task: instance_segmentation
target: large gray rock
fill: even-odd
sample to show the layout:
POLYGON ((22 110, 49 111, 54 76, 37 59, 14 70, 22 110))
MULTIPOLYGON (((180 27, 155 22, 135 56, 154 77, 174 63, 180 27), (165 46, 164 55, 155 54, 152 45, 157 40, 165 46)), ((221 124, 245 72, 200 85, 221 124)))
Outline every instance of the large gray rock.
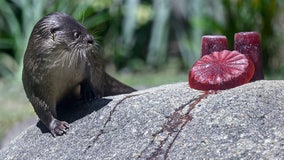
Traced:
POLYGON ((66 135, 54 138, 40 124, 31 126, 4 148, 0 152, 0 159, 209 159, 284 159, 284 81, 259 81, 228 90, 211 93, 194 90, 189 88, 187 83, 172 84, 136 92, 131 94, 109 97, 93 102, 77 104, 66 112, 62 118, 67 120, 71 123, 71 127, 66 135))

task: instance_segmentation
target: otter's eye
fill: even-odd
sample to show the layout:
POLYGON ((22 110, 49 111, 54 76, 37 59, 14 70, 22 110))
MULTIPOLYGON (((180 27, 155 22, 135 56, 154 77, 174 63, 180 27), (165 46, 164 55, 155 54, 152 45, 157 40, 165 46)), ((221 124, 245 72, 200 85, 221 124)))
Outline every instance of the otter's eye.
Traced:
POLYGON ((76 31, 74 32, 74 36, 76 39, 80 37, 80 33, 76 31))

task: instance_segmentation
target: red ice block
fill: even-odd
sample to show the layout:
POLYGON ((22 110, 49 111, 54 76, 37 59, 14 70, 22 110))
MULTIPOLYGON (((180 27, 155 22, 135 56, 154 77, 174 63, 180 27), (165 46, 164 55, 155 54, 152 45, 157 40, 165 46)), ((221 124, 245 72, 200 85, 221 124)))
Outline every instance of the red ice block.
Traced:
POLYGON ((201 57, 205 56, 203 55, 208 55, 213 52, 218 52, 224 50, 228 50, 228 44, 226 36, 220 35, 204 35, 206 36, 202 36, 201 45, 201 57))
POLYGON ((231 88, 242 85, 250 81, 254 73, 254 65, 252 61, 243 54, 242 54, 237 51, 232 51, 224 50, 220 52, 212 52, 211 54, 203 56, 200 60, 196 61, 189 73, 189 77, 188 78, 190 87, 196 89, 205 91, 212 90, 222 90, 231 88))
POLYGON ((235 33, 234 38, 234 50, 236 50, 250 58, 253 62, 255 67, 255 72, 253 78, 250 80, 253 81, 260 80, 264 79, 263 69, 262 62, 261 50, 260 39, 260 35, 256 32, 238 32, 240 33, 235 33))

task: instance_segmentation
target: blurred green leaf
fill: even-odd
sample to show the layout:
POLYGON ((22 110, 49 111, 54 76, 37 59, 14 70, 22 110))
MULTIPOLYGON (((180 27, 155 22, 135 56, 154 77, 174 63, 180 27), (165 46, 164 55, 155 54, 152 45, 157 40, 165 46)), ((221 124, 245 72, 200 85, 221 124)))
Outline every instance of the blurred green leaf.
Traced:
POLYGON ((170 0, 155 0, 154 3, 154 16, 150 42, 149 46, 149 50, 147 56, 147 63, 155 67, 157 67, 165 63, 167 56, 167 51, 168 39, 169 29, 168 22, 170 14, 170 0))
POLYGON ((254 0, 250 1, 244 0, 227 0, 211 1, 189 0, 156 0, 152 1, 148 0, 86 0, 82 1, 74 0, 1 0, 0 4, 0 52, 4 53, 12 57, 19 66, 18 79, 20 79, 22 63, 22 58, 27 45, 28 39, 33 27, 38 20, 45 15, 55 11, 66 12, 82 23, 95 38, 101 46, 102 50, 108 61, 114 63, 118 69, 131 68, 136 72, 141 64, 146 64, 155 68, 163 68, 169 59, 176 56, 182 58, 183 66, 188 69, 199 58, 200 54, 201 36, 207 34, 222 34, 227 36, 229 43, 230 49, 232 49, 234 37, 234 33, 242 31, 255 31, 260 32, 262 40, 263 59, 263 63, 267 72, 274 70, 283 70, 281 66, 282 59, 276 57, 283 57, 284 53, 282 48, 283 38, 283 23, 281 17, 284 11, 283 2, 279 0, 254 0))
POLYGON ((5 53, 0 53, 0 78, 1 76, 4 77, 11 76, 17 72, 18 66, 17 62, 13 59, 14 58, 5 53))

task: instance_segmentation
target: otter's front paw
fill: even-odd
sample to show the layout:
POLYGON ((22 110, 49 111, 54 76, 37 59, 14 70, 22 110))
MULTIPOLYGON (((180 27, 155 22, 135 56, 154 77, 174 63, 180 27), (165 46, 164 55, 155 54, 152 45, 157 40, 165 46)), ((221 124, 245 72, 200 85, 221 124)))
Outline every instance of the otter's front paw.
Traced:
POLYGON ((69 128, 69 124, 68 123, 64 121, 60 121, 56 119, 55 119, 51 122, 50 127, 51 134, 55 137, 58 136, 60 136, 66 133, 68 128, 69 128))

